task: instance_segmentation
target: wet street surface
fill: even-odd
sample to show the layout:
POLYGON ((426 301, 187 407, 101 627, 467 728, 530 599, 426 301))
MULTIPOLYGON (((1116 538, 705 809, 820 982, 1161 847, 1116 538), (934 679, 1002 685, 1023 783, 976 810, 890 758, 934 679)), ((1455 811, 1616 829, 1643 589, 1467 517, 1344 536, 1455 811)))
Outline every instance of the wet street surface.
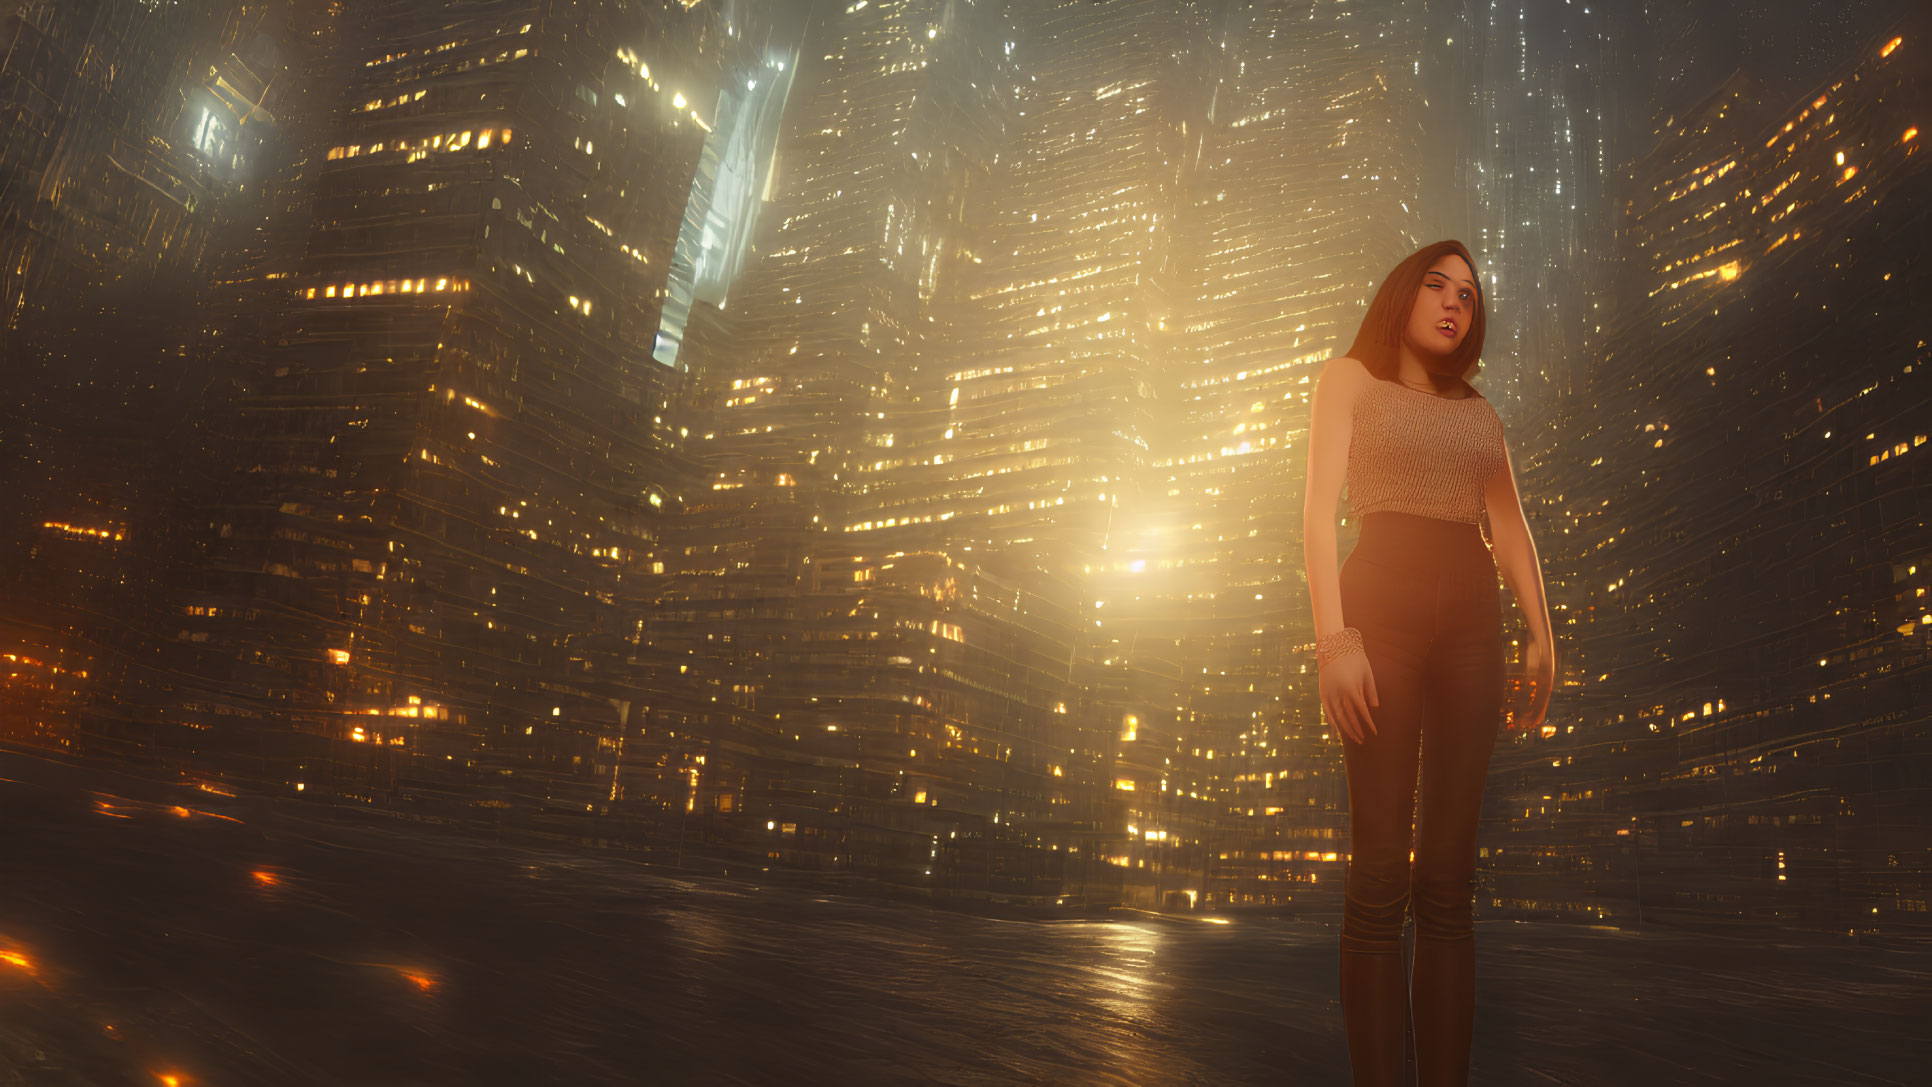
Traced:
MULTIPOLYGON (((1346 1084, 1332 926, 1267 918, 1014 921, 821 893, 757 878, 689 877, 612 853, 519 845, 309 806, 139 787, 9 754, 0 756, 0 1085, 845 1084, 1346 1084)), ((1932 953, 1809 935, 1748 939, 1653 928, 1640 933, 1557 925, 1481 923, 1473 1084, 1923 1084, 1932 1061, 1932 953)))

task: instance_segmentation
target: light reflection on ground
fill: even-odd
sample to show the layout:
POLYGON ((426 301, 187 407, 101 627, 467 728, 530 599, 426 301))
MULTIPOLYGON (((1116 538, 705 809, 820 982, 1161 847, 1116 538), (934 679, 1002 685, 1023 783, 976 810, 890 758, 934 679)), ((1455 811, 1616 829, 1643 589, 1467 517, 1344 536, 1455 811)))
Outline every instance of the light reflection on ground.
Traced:
MULTIPOLYGON (((0 1084, 151 1084, 164 1074, 185 1085, 534 1083, 1337 1084, 1346 1082, 1332 927, 1243 917, 1222 925, 1138 915, 1116 922, 1019 923, 795 889, 649 870, 623 857, 525 847, 377 822, 317 821, 303 804, 201 797, 185 818, 160 790, 149 800, 79 788, 74 773, 6 754, 0 808, 8 836, 0 867, 0 1084)), ((1932 1057, 1932 954, 1793 935, 1768 944, 1710 935, 1503 923, 1480 925, 1475 1084, 1904 1084, 1932 1057)))

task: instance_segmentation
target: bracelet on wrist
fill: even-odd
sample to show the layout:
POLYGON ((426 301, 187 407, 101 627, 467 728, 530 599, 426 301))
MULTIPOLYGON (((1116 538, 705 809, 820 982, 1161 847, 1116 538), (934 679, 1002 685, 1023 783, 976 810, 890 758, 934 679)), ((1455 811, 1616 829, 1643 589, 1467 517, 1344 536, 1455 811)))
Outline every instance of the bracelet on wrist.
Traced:
POLYGON ((1317 643, 1318 666, 1324 665, 1335 658, 1364 651, 1361 634, 1357 628, 1345 627, 1319 639, 1317 643))

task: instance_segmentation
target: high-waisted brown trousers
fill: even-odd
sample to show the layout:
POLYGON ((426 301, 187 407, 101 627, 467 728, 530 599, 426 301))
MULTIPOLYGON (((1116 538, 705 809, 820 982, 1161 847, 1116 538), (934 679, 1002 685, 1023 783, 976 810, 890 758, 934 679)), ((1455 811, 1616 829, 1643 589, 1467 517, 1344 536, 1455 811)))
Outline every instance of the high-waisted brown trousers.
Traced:
POLYGON ((1503 719, 1504 661, 1497 568, 1477 525, 1384 510, 1364 516, 1359 541, 1340 570, 1343 622, 1360 630, 1380 701, 1370 712, 1376 731, 1359 744, 1343 739, 1351 816, 1341 944, 1341 992, 1354 1084, 1380 1087, 1404 1082, 1405 1004, 1412 1015, 1418 1083, 1425 1086, 1467 1083, 1474 1006, 1473 882, 1478 824, 1488 764, 1503 719), (1405 911, 1416 921, 1412 978, 1405 979, 1401 948, 1405 911))

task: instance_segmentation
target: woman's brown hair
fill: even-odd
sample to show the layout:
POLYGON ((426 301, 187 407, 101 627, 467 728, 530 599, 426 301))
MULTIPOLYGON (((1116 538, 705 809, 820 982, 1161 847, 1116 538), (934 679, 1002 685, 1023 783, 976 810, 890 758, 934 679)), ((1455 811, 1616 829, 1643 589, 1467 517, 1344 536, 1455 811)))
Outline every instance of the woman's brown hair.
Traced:
POLYGON ((1423 247, 1400 262, 1385 279, 1371 301, 1348 355, 1363 363, 1370 373, 1383 380, 1396 380, 1398 365, 1398 347, 1426 272, 1440 257, 1453 252, 1469 264, 1475 284, 1476 300, 1469 329, 1451 357, 1464 364, 1457 372, 1465 382, 1479 373, 1486 323, 1481 279, 1468 248, 1459 240, 1443 240, 1423 247))

